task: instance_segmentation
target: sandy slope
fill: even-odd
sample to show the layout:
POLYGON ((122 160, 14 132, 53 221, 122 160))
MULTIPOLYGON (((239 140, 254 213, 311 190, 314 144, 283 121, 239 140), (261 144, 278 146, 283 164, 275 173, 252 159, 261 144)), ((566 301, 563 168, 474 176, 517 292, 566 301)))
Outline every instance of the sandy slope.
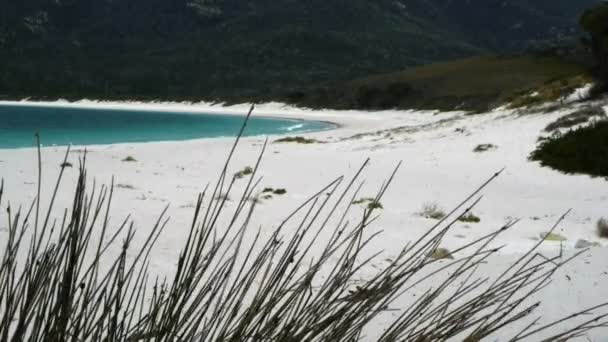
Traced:
MULTIPOLYGON (((540 250, 554 254, 563 248, 567 254, 575 252, 574 245, 579 238, 608 246, 608 240, 601 240, 595 234, 595 222, 602 216, 608 216, 608 184, 604 179, 567 175, 545 168, 527 159, 544 127, 566 112, 562 111, 524 115, 504 110, 473 116, 460 113, 404 112, 354 112, 310 111, 285 107, 278 104, 258 106, 255 114, 331 121, 341 125, 335 130, 305 135, 326 143, 305 145, 272 143, 277 138, 272 136, 262 163, 262 187, 286 188, 288 194, 261 201, 252 226, 273 227, 291 210, 339 175, 352 176, 367 157, 371 158, 360 197, 372 197, 398 162, 404 161, 394 182, 382 201, 382 216, 372 229, 384 231, 371 248, 385 250, 385 257, 393 255, 407 243, 427 230, 435 222, 417 215, 425 202, 434 202, 446 210, 452 208, 497 171, 506 168, 502 175, 483 192, 484 198, 474 212, 482 221, 477 224, 458 223, 443 244, 450 250, 500 227, 511 219, 521 218, 521 222, 494 243, 505 247, 492 265, 506 265, 535 244, 539 234, 547 231, 568 208, 573 210, 556 231, 568 239, 564 243, 544 242, 540 250), (493 144, 498 148, 477 154, 472 150, 479 144, 493 144)), ((169 275, 181 242, 187 236, 195 195, 215 180, 234 139, 219 138, 195 141, 91 146, 88 158, 89 173, 99 182, 108 183, 115 176, 115 183, 133 189, 116 189, 112 221, 117 223, 130 212, 140 232, 149 229, 157 218, 153 214, 169 204, 170 223, 157 247, 151 272, 169 275), (138 162, 128 163, 120 161, 130 154, 138 162)), ((597 246, 559 274, 545 293, 542 316, 555 319, 565 313, 597 304, 602 299, 608 302, 608 249, 597 246)), ((30 203, 35 194, 36 158, 34 149, 0 150, 0 177, 4 178, 7 196, 13 205, 30 203)), ((82 102, 76 105, 180 110, 234 114, 246 114, 247 106, 224 107, 186 104, 101 104, 93 102, 82 102)), ((230 173, 254 164, 266 137, 243 138, 230 173)), ((44 187, 51 187, 64 153, 64 148, 46 147, 43 151, 44 187)), ((608 341, 608 331, 596 331, 590 338, 597 341, 608 341)), ((59 195, 61 205, 69 205, 69 192, 59 195)), ((489 267, 482 272, 491 276, 499 268, 489 267)), ((67 176, 74 179, 77 169, 70 169, 67 176)), ((5 233, 3 221, 0 225, 0 240, 5 233)), ((75 164, 80 153, 76 153, 69 158, 75 164)), ((244 186, 245 180, 237 182, 237 189, 244 186)))

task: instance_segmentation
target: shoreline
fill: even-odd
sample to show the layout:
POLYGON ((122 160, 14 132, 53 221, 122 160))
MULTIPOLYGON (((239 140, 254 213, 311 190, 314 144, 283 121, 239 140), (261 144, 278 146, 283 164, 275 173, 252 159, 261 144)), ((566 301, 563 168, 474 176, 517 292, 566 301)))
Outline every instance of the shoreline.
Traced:
MULTIPOLYGON (((245 116, 252 104, 245 103, 227 106, 221 103, 198 102, 194 103, 190 102, 151 102, 129 101, 106 101, 88 100, 85 99, 72 102, 60 100, 54 101, 31 101, 27 100, 17 101, 0 101, 0 105, 17 106, 25 106, 59 108, 105 109, 110 110, 129 110, 147 112, 155 112, 191 114, 210 114, 240 116, 245 116)), ((327 120, 312 120, 304 114, 312 112, 322 114, 326 110, 316 110, 299 108, 280 103, 264 103, 262 104, 255 104, 253 115, 266 118, 281 119, 299 121, 315 121, 335 125, 340 127, 344 124, 327 120)))
MULTIPOLYGON (((427 116, 440 114, 445 117, 460 115, 465 112, 456 111, 452 112, 441 112, 434 110, 389 110, 379 111, 335 110, 329 109, 319 110, 296 107, 287 104, 276 102, 256 104, 252 116, 283 120, 306 121, 315 121, 333 126, 329 129, 297 133, 296 134, 322 139, 330 136, 343 138, 367 132, 388 129, 397 125, 409 115, 418 115, 427 116)), ((251 104, 240 104, 225 106, 221 103, 197 102, 160 102, 124 101, 82 100, 70 102, 66 100, 48 101, 31 101, 27 100, 13 101, 0 101, 0 105, 15 106, 28 106, 41 107, 125 110, 148 112, 171 112, 189 114, 200 114, 227 115, 243 117, 248 113, 251 104)), ((235 137, 208 137, 184 140, 173 140, 138 142, 127 142, 111 144, 81 145, 72 145, 72 147, 79 148, 87 146, 96 146, 141 145, 161 143, 231 139, 235 137)), ((1 152, 16 149, 37 149, 34 147, 0 148, 1 152)), ((283 134, 274 134, 271 136, 288 136, 292 134, 287 132, 283 134)), ((251 138, 267 136, 263 135, 249 136, 243 138, 251 138)), ((61 146, 50 145, 42 148, 52 148, 61 146)))
MULTIPOLYGON (((252 104, 242 104, 226 107, 221 104, 174 102, 146 102, 128 101, 124 102, 84 100, 75 102, 69 102, 60 100, 51 102, 41 101, 0 101, 0 106, 15 106, 49 108, 62 108, 98 110, 133 111, 161 113, 169 113, 195 115, 226 115, 245 118, 252 104)), ((289 121, 294 123, 313 122, 325 124, 327 128, 292 133, 296 135, 307 135, 334 131, 346 127, 346 124, 323 119, 319 120, 307 117, 304 112, 296 114, 289 110, 295 108, 282 104, 276 103, 270 108, 262 104, 265 108, 260 112, 256 104, 251 117, 289 121)), ((128 145, 196 141, 212 139, 231 139, 235 136, 217 136, 178 140, 162 140, 140 141, 78 145, 41 145, 41 148, 68 147, 80 148, 89 147, 100 147, 116 145, 128 145)), ((248 135, 243 138, 252 138, 264 136, 282 137, 292 135, 291 130, 281 133, 248 135)), ((16 147, 4 148, 0 147, 0 151, 5 150, 36 149, 36 146, 30 147, 16 147)))

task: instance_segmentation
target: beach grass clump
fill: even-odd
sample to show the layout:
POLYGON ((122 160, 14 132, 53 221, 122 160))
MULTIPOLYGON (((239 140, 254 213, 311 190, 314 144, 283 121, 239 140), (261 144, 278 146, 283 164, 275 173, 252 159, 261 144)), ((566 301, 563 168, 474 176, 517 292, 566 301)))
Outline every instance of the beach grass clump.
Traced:
POLYGON ((276 195, 285 195, 287 192, 287 190, 283 188, 278 188, 280 189, 274 189, 272 193, 276 195))
POLYGON ((552 232, 546 232, 540 234, 540 239, 545 241, 554 242, 562 242, 567 241, 567 238, 565 236, 552 232))
POLYGON ((303 136, 297 136, 293 137, 286 137, 275 140, 275 143, 289 143, 306 144, 310 144, 321 143, 321 141, 315 139, 302 137, 303 136))
POLYGON ((73 166, 73 164, 69 162, 66 161, 66 162, 61 163, 60 166, 62 169, 65 168, 72 168, 73 166))
POLYGON ((567 115, 563 116, 552 122, 547 125, 544 130, 546 132, 552 132, 556 131, 560 129, 571 128, 578 125, 582 124, 587 123, 590 119, 595 117, 602 118, 606 117, 606 114, 602 107, 596 106, 592 106, 588 107, 585 107, 567 115))
POLYGON ((602 218, 600 218, 597 223, 596 226, 597 235, 603 238, 608 238, 608 219, 602 218))
POLYGON ((429 258, 436 260, 441 260, 448 259, 453 260, 454 258, 450 251, 448 249, 444 248, 436 248, 429 256, 429 258))
POLYGON ((478 153, 486 152, 492 150, 494 150, 498 148, 496 145, 487 143, 489 144, 480 144, 476 146, 473 150, 473 152, 478 153))
POLYGON ((366 206, 368 210, 383 209, 384 209, 383 204, 375 198, 369 197, 365 197, 359 199, 352 202, 352 204, 357 205, 364 205, 366 206))
POLYGON ((446 217, 446 214, 444 210, 440 208, 440 206, 435 202, 426 202, 428 203, 424 203, 422 208, 418 213, 418 215, 428 219, 440 220, 446 217))
POLYGON ((133 156, 128 156, 123 159, 122 158, 122 162, 137 162, 137 158, 136 160, 133 156))
POLYGON ((133 185, 127 184, 117 184, 116 183, 115 188, 120 189, 135 190, 135 187, 133 185))
MULTIPOLYGON (((43 208, 37 200, 24 209, 4 205, 4 180, 0 184, 0 220, 9 223, 3 237, 0 270, 0 341, 173 341, 183 340, 226 341, 320 341, 347 342, 356 340, 377 328, 375 341, 482 341, 506 334, 505 328, 525 319, 514 340, 564 340, 606 325, 608 303, 567 315, 553 322, 545 322, 534 319, 539 307, 536 297, 558 269, 568 262, 560 256, 545 257, 536 251, 540 243, 497 277, 476 274, 477 269, 499 251, 487 248, 490 243, 514 225, 507 225, 446 254, 458 253, 460 260, 444 263, 439 270, 432 266, 439 260, 429 257, 436 253, 452 224, 437 225, 403 246, 400 252, 389 259, 380 255, 368 259, 370 244, 376 235, 368 232, 376 217, 374 209, 354 216, 357 220, 347 220, 351 206, 347 199, 355 196, 359 179, 367 166, 367 161, 351 178, 339 177, 324 184, 292 212, 286 212, 283 220, 266 230, 250 224, 258 203, 251 200, 258 184, 252 181, 237 193, 227 171, 233 156, 231 151, 216 183, 197 195, 190 223, 183 228, 189 232, 178 247, 179 255, 167 262, 169 275, 155 274, 149 266, 161 262, 155 246, 169 226, 168 209, 147 213, 158 218, 141 238, 136 239, 135 224, 130 218, 115 222, 107 218, 113 215, 114 185, 99 186, 89 180, 85 154, 81 161, 75 186, 64 184, 62 171, 51 193, 43 193, 40 186, 35 198, 52 198, 43 208), (60 208, 55 195, 65 191, 74 192, 68 209, 60 208), (410 297, 416 287, 425 292, 424 298, 408 304, 399 304, 401 296, 410 297), (226 206, 225 197, 234 194, 236 205, 226 206), (372 264, 379 258, 389 263, 378 268, 372 264), (430 286, 419 279, 431 280, 442 286, 430 286), (393 316, 385 314, 388 309, 399 312, 393 316)), ((378 190, 376 199, 381 200, 395 177, 397 166, 378 190)), ((497 176, 493 176, 454 210, 459 210, 477 196, 497 176)))
POLYGON ((466 223, 477 223, 481 222, 481 219, 477 216, 471 212, 469 212, 463 215, 458 218, 458 221, 466 223))
POLYGON ((235 173, 235 175, 234 175, 236 179, 241 179, 247 176, 252 175, 254 170, 249 165, 241 170, 235 173))
POLYGON ((287 190, 283 188, 278 188, 276 189, 271 187, 267 187, 262 190, 263 195, 264 194, 268 194, 271 197, 272 194, 282 196, 280 195, 285 195, 287 192, 287 190))
POLYGON ((581 74, 569 77, 565 77, 557 80, 552 80, 545 83, 534 88, 532 92, 529 90, 522 92, 518 95, 514 96, 509 103, 508 108, 513 109, 538 106, 547 103, 562 100, 566 97, 574 92, 575 90, 593 82, 593 79, 589 75, 581 74))

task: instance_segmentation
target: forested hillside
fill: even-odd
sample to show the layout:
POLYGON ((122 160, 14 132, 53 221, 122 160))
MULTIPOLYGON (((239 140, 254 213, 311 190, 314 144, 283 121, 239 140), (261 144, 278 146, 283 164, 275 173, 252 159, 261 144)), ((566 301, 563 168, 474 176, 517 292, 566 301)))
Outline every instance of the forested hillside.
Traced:
POLYGON ((7 0, 0 6, 0 97, 15 98, 26 96, 78 98, 82 97, 168 99, 235 98, 283 93, 313 84, 346 80, 403 69, 411 66, 489 53, 511 53, 533 48, 540 48, 579 39, 578 19, 583 10, 598 0, 374 0, 121 0, 7 0))

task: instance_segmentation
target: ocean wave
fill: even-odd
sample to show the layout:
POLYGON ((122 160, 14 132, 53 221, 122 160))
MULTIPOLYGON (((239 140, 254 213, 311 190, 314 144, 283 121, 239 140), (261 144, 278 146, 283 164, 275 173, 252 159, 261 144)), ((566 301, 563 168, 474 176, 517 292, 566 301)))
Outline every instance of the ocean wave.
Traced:
POLYGON ((286 131, 291 131, 289 132, 300 129, 304 127, 304 124, 302 123, 301 123, 291 126, 285 128, 286 131))

